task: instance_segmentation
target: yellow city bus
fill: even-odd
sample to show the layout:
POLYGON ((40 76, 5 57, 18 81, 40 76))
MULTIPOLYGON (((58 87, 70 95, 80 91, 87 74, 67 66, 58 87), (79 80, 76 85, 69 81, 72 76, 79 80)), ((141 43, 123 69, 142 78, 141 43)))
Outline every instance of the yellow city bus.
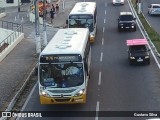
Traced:
POLYGON ((89 32, 88 28, 68 28, 64 29, 59 29, 58 31, 48 44, 40 54, 39 58, 38 67, 38 75, 39 87, 40 103, 43 104, 71 104, 86 103, 86 99, 87 85, 89 79, 89 75, 91 59, 91 49, 89 39, 89 32))
POLYGON ((97 19, 97 15, 96 2, 78 2, 78 4, 77 2, 71 11, 66 22, 68 26, 68 28, 89 28, 90 34, 90 41, 92 44, 95 40, 96 33, 97 19))

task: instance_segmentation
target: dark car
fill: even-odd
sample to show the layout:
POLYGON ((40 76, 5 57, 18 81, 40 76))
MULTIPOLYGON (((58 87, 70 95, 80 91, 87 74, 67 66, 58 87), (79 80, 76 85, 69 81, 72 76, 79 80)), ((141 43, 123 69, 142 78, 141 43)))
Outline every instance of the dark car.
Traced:
POLYGON ((128 52, 128 59, 130 64, 139 63, 143 63, 150 64, 150 56, 149 51, 150 51, 147 46, 148 45, 148 41, 145 39, 133 39, 131 40, 127 40, 128 52))
POLYGON ((121 32, 123 30, 131 30, 136 31, 136 20, 135 22, 136 18, 134 18, 131 12, 120 12, 120 15, 118 19, 118 31, 121 32))

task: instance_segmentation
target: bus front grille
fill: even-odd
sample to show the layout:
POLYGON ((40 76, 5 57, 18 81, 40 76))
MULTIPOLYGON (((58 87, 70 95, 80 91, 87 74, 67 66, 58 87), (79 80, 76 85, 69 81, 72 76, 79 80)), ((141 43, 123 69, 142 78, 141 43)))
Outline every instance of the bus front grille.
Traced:
POLYGON ((59 99, 56 98, 55 101, 58 102, 69 102, 71 98, 65 98, 61 99, 63 98, 59 99))

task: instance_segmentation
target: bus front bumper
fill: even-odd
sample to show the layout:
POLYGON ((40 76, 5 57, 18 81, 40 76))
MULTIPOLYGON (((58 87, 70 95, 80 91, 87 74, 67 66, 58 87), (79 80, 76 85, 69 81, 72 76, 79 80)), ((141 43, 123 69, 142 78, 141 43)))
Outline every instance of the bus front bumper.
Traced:
POLYGON ((40 95, 40 103, 43 104, 73 104, 86 103, 86 94, 83 95, 75 97, 67 97, 61 98, 51 97, 47 97, 40 95))

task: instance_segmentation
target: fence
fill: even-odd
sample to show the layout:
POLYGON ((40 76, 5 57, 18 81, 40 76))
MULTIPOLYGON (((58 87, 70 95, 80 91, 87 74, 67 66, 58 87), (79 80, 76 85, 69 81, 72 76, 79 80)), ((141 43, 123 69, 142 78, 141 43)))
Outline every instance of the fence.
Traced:
POLYGON ((14 31, 3 40, 0 42, 0 54, 9 46, 13 43, 14 43, 17 38, 22 34, 23 30, 23 25, 21 24, 9 22, 0 20, 0 27, 6 29, 14 31))

